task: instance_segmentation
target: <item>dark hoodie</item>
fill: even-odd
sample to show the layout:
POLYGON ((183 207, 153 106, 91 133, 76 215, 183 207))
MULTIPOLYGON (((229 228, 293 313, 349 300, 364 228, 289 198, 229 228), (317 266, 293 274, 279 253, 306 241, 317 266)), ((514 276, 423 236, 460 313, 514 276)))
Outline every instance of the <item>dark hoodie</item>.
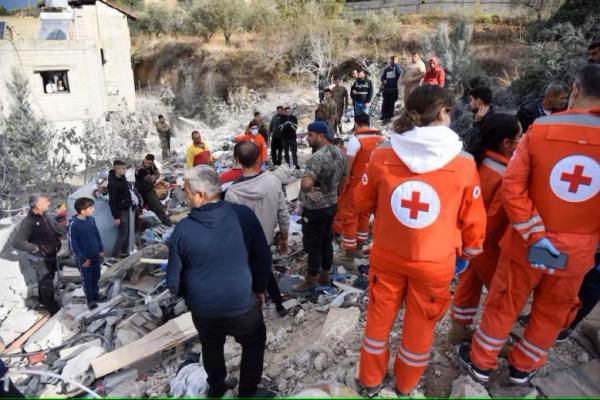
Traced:
POLYGON ((167 283, 171 293, 183 297, 189 309, 198 317, 235 317, 247 313, 255 304, 256 300, 252 293, 263 293, 271 273, 271 254, 260 224, 251 209, 245 206, 220 201, 192 209, 189 215, 177 224, 171 238, 169 249, 169 261, 167 269, 167 283))
POLYGON ((129 184, 127 181, 125 176, 117 177, 114 170, 110 170, 108 178, 108 191, 110 208, 114 219, 120 219, 120 210, 129 210, 132 206, 131 194, 129 188, 129 184))
POLYGON ((443 88, 445 85, 445 70, 441 67, 439 59, 436 57, 432 57, 429 61, 423 80, 423 84, 434 85, 439 86, 443 88), (432 68, 431 63, 434 63, 432 68))

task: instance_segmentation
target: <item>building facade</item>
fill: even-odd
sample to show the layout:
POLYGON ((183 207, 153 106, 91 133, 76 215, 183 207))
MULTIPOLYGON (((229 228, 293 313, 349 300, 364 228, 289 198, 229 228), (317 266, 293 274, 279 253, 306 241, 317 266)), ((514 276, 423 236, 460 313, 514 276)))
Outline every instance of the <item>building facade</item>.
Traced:
POLYGON ((4 113, 8 112, 7 102, 9 98, 6 85, 11 79, 13 69, 16 69, 29 78, 32 105, 37 113, 52 122, 80 121, 100 117, 108 111, 133 111, 135 107, 135 90, 131 58, 131 47, 128 20, 136 17, 108 1, 98 0, 48 0, 38 18, 0 17, 0 101, 4 103, 2 108, 4 113))

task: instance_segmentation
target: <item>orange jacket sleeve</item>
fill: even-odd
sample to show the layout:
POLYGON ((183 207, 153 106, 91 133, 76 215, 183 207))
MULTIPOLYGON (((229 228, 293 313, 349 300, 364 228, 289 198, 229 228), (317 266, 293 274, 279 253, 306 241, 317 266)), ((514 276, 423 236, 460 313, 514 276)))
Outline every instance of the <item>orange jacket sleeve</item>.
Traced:
POLYGON ((257 135, 257 137, 260 136, 260 138, 258 139, 260 143, 261 159, 262 162, 266 162, 268 157, 267 152, 267 147, 265 139, 261 136, 263 135, 257 135))
POLYGON ((477 170, 474 168, 471 176, 469 177, 470 183, 464 190, 459 211, 458 226, 462 235, 462 252, 464 256, 469 257, 475 256, 482 253, 485 236, 486 226, 486 212, 481 191, 477 170))
MULTIPOLYGON (((379 187, 378 178, 382 174, 377 172, 377 168, 380 163, 370 161, 367 165, 360 184, 356 188, 354 193, 356 206, 360 212, 364 213, 373 214, 375 211, 377 204, 379 187)), ((372 156, 376 155, 377 150, 375 150, 372 156)), ((374 156, 370 159, 373 160, 374 156)))
POLYGON ((237 143, 246 140, 246 136, 243 132, 242 134, 237 135, 234 137, 234 141, 237 143))
POLYGON ((543 222, 528 193, 529 188, 529 179, 531 168, 531 160, 528 147, 529 134, 523 137, 506 169, 501 188, 501 194, 505 210, 512 226, 521 236, 530 245, 534 243, 546 235, 543 222))

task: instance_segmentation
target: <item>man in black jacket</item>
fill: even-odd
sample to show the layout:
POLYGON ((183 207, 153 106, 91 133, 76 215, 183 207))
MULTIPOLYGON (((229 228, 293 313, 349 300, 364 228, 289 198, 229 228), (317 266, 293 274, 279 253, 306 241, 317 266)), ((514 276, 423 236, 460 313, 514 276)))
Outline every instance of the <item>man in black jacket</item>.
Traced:
POLYGON ((563 111, 566 109, 569 96, 569 88, 565 83, 556 81, 549 84, 546 89, 543 98, 532 101, 521 106, 516 115, 522 126, 524 134, 529 127, 537 118, 563 111))
POLYGON ((34 308, 37 302, 35 294, 37 285, 37 293, 40 303, 53 315, 61 309, 55 298, 54 291, 54 279, 57 268, 57 254, 61 248, 60 236, 65 231, 46 214, 49 208, 49 198, 41 195, 32 195, 29 200, 30 210, 17 229, 12 239, 12 244, 15 249, 25 253, 26 257, 20 263, 21 270, 28 290, 26 305, 30 308, 34 308))
POLYGON ((108 185, 109 203, 114 220, 114 224, 118 227, 118 235, 113 248, 112 257, 119 258, 127 257, 129 249, 130 223, 130 218, 132 202, 129 184, 125 176, 126 170, 126 163, 120 160, 113 161, 113 169, 109 172, 108 185))
POLYGON ((360 113, 368 113, 368 106, 372 99, 373 95, 373 85, 371 81, 366 77, 364 69, 358 72, 358 78, 353 84, 350 91, 350 96, 353 101, 354 107, 354 114, 357 115, 360 113))
POLYGON ((271 155, 272 161, 275 166, 281 165, 283 148, 283 142, 281 130, 280 126, 283 122, 283 115, 284 113, 283 106, 277 106, 276 113, 272 118, 270 124, 269 130, 271 135, 271 155))
POLYGON ((252 210, 246 206, 221 201, 221 187, 218 175, 210 166, 201 165, 186 171, 184 188, 188 201, 193 208, 188 217, 178 223, 171 237, 167 270, 167 284, 171 293, 183 297, 191 313, 202 347, 203 364, 208 376, 208 397, 221 397, 236 384, 227 377, 224 355, 225 336, 233 336, 242 347, 242 361, 240 369, 239 397, 273 397, 257 388, 262 376, 266 335, 266 329, 261 312, 266 286, 271 273, 271 254, 260 223, 252 210))
POLYGON ((282 121, 280 128, 283 140, 284 156, 285 160, 288 165, 290 164, 290 150, 291 152, 293 163, 297 169, 300 169, 297 156, 297 137, 296 133, 298 122, 296 116, 292 114, 292 109, 287 105, 284 110, 284 114, 281 120, 282 121))
POLYGON ((135 177, 135 181, 136 188, 143 198, 149 209, 154 212, 164 225, 169 226, 173 225, 171 221, 168 217, 163 206, 157 196, 154 187, 160 176, 160 173, 154 162, 155 158, 153 154, 147 154, 141 164, 136 168, 135 177))

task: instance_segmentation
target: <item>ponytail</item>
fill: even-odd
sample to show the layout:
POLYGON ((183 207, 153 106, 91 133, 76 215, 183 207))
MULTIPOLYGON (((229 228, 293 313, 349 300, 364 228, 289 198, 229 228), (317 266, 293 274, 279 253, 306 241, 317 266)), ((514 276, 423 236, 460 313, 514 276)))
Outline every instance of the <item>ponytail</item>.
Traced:
POLYGON ((428 126, 437 119, 440 111, 444 108, 450 108, 453 104, 453 98, 442 88, 435 85, 425 85, 417 88, 411 93, 407 100, 405 105, 406 111, 398 118, 394 121, 393 126, 395 133, 401 134, 414 128, 428 126))

